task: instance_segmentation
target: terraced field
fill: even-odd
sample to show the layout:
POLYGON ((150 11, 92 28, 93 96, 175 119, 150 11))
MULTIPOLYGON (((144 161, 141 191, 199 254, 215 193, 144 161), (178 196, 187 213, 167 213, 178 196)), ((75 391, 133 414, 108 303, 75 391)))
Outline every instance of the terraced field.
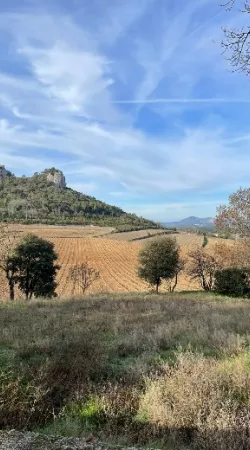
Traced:
MULTIPOLYGON (((91 266, 99 270, 100 274, 100 278, 91 287, 89 293, 112 292, 136 292, 147 291, 149 288, 147 284, 137 277, 138 254, 139 251, 148 239, 146 239, 130 242, 136 235, 140 237, 144 234, 141 232, 121 233, 123 238, 116 234, 108 234, 113 230, 108 228, 92 227, 45 227, 40 226, 24 227, 19 227, 19 233, 32 232, 52 241, 59 256, 59 262, 61 269, 58 274, 58 285, 57 292, 60 297, 68 297, 80 295, 79 286, 73 284, 69 277, 69 272, 71 268, 87 260, 91 266)), ((174 234, 181 247, 182 253, 184 257, 193 246, 202 244, 203 237, 190 233, 174 234)), ((192 290, 199 289, 199 284, 190 280, 187 274, 183 273, 180 277, 177 290, 192 290)), ((0 286, 0 298, 6 298, 8 291, 8 286, 2 274, 1 273, 0 286)), ((210 246, 219 241, 215 237, 208 240, 210 246)), ((162 291, 166 290, 163 284, 161 288, 162 291)))

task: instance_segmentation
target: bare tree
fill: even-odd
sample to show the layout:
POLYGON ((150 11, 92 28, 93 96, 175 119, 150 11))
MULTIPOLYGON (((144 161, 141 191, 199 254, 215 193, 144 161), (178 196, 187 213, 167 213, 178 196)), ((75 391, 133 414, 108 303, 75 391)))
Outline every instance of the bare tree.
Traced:
POLYGON ((250 237, 250 188, 245 189, 240 189, 234 194, 229 197, 229 206, 224 205, 220 206, 217 210, 216 225, 217 229, 223 231, 227 231, 233 235, 236 236, 248 238, 250 237))
POLYGON ((13 252, 15 245, 18 239, 18 232, 9 228, 8 224, 4 224, 0 223, 0 268, 4 273, 8 282, 9 288, 9 296, 11 301, 14 301, 15 294, 14 289, 16 281, 16 277, 17 269, 15 262, 15 258, 13 252))
POLYGON ((70 270, 69 277, 73 282, 75 284, 79 287, 83 295, 87 291, 92 284, 98 279, 99 279, 100 275, 98 270, 92 267, 90 267, 87 261, 86 261, 77 266, 74 267, 70 270))
POLYGON ((214 288, 215 274, 219 267, 218 263, 215 257, 204 250, 204 248, 197 247, 197 248, 189 253, 190 263, 188 272, 192 280, 198 279, 202 288, 206 291, 210 291, 214 288))
MULTIPOLYGON (((242 72, 248 75, 250 74, 250 26, 245 26, 238 29, 234 28, 230 29, 226 28, 223 29, 224 35, 224 39, 222 42, 222 47, 234 71, 242 72)), ((240 8, 241 13, 250 14, 250 9, 249 0, 245 0, 241 9, 240 8)), ((232 10, 235 6, 237 2, 236 0, 230 0, 224 5, 227 10, 232 10)))

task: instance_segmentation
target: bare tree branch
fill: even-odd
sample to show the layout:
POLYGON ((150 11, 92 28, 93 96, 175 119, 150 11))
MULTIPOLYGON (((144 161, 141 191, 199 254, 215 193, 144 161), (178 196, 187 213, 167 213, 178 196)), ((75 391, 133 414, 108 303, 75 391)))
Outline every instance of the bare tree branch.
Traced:
POLYGON ((191 280, 198 279, 202 288, 206 291, 210 291, 213 289, 215 278, 215 273, 218 268, 218 263, 215 257, 206 252, 204 248, 197 247, 197 248, 193 250, 189 253, 190 263, 188 272, 191 280))
POLYGON ((87 261, 86 261, 77 266, 74 267, 70 270, 69 277, 79 288, 82 294, 86 294, 85 293, 89 288, 100 276, 99 272, 97 269, 90 267, 87 261))
MULTIPOLYGON (((223 53, 227 56, 227 58, 231 65, 234 71, 242 72, 248 75, 250 74, 250 26, 246 26, 239 29, 233 29, 223 28, 224 37, 225 37, 221 44, 223 49, 223 53)), ((236 4, 236 0, 229 0, 224 6, 226 10, 231 11, 236 4)), ((250 14, 250 6, 247 0, 242 7, 244 8, 239 10, 243 13, 250 14)))
POLYGON ((217 210, 216 225, 217 229, 223 231, 228 231, 232 235, 236 237, 241 237, 250 238, 250 188, 245 189, 240 189, 234 194, 229 197, 229 205, 224 205, 220 206, 217 210))

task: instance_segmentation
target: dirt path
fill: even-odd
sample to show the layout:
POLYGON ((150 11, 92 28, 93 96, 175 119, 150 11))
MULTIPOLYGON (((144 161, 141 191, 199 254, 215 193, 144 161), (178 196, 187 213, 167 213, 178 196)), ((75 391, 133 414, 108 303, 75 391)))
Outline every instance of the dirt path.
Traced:
POLYGON ((43 436, 33 433, 22 433, 14 431, 8 432, 0 432, 0 450, 140 450, 133 447, 128 448, 112 445, 104 444, 96 442, 90 443, 86 442, 86 440, 81 438, 71 438, 47 436, 43 436))

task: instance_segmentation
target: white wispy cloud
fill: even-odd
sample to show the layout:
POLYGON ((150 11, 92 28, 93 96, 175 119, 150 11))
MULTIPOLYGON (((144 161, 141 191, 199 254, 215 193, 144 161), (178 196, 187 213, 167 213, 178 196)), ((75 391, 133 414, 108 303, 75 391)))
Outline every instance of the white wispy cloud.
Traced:
POLYGON ((74 112, 83 111, 86 104, 109 86, 113 81, 109 74, 108 62, 103 56, 86 51, 81 51, 73 49, 61 44, 55 44, 55 46, 49 48, 38 49, 34 47, 25 47, 20 49, 20 53, 26 56, 31 64, 33 72, 38 82, 47 88, 47 95, 54 97, 62 102, 62 106, 74 112))
MULTIPOLYGON (((250 157, 248 152, 249 140, 247 125, 241 124, 238 130, 232 129, 233 122, 227 123, 223 110, 213 108, 248 108, 250 96, 238 82, 238 78, 224 72, 222 58, 212 39, 220 28, 217 9, 207 12, 211 2, 207 0, 182 2, 182 7, 167 0, 130 0, 124 4, 111 0, 103 5, 103 13, 97 8, 98 2, 86 2, 77 16, 61 11, 59 2, 53 11, 48 8, 44 11, 42 5, 23 11, 19 5, 16 11, 3 13, 0 18, 0 52, 6 51, 6 56, 0 64, 0 163, 5 163, 10 169, 25 172, 57 165, 65 171, 70 186, 111 202, 115 199, 127 208, 150 217, 160 217, 162 210, 166 214, 174 214, 175 207, 185 212, 185 202, 159 202, 159 196, 173 195, 184 196, 187 192, 199 196, 203 193, 226 190, 248 179, 250 157), (164 123, 159 131, 151 129, 151 113, 155 113, 164 123), (204 118, 183 117, 188 108, 206 113, 204 118), (140 122, 140 110, 149 115, 140 122), (126 198, 131 199, 133 206, 126 205, 126 198), (10 43, 6 50, 6 30, 10 43), (148 202, 148 206, 142 205, 141 198, 148 202), (176 108, 173 115, 171 108, 176 108)), ((188 204, 188 209, 201 207, 199 200, 188 204)))
MULTIPOLYGON (((212 3, 208 0, 195 0, 180 3, 179 8, 169 8, 170 2, 161 2, 165 7, 160 12, 161 16, 153 32, 145 34, 144 38, 138 38, 135 56, 138 65, 142 67, 144 74, 136 90, 134 101, 139 104, 152 103, 158 103, 151 100, 151 96, 157 97, 157 91, 165 92, 164 98, 174 98, 168 103, 172 103, 179 97, 184 104, 183 99, 194 103, 195 92, 205 88, 206 84, 201 87, 201 83, 204 79, 213 83, 213 101, 227 101, 229 91, 230 102, 234 102, 235 91, 229 87, 235 81, 226 75, 227 63, 223 58, 220 45, 221 37, 221 27, 229 17, 223 14, 224 10, 221 5, 212 3), (214 100, 217 96, 221 100, 214 100)), ((235 26, 240 25, 242 18, 236 14, 230 20, 229 26, 235 26)), ((237 92, 242 94, 240 98, 245 98, 246 92, 243 86, 238 85, 237 92)), ((167 103, 169 101, 161 100, 159 102, 167 103)), ((239 100, 239 94, 235 101, 239 100)), ((247 96, 249 101, 249 93, 247 96)))

